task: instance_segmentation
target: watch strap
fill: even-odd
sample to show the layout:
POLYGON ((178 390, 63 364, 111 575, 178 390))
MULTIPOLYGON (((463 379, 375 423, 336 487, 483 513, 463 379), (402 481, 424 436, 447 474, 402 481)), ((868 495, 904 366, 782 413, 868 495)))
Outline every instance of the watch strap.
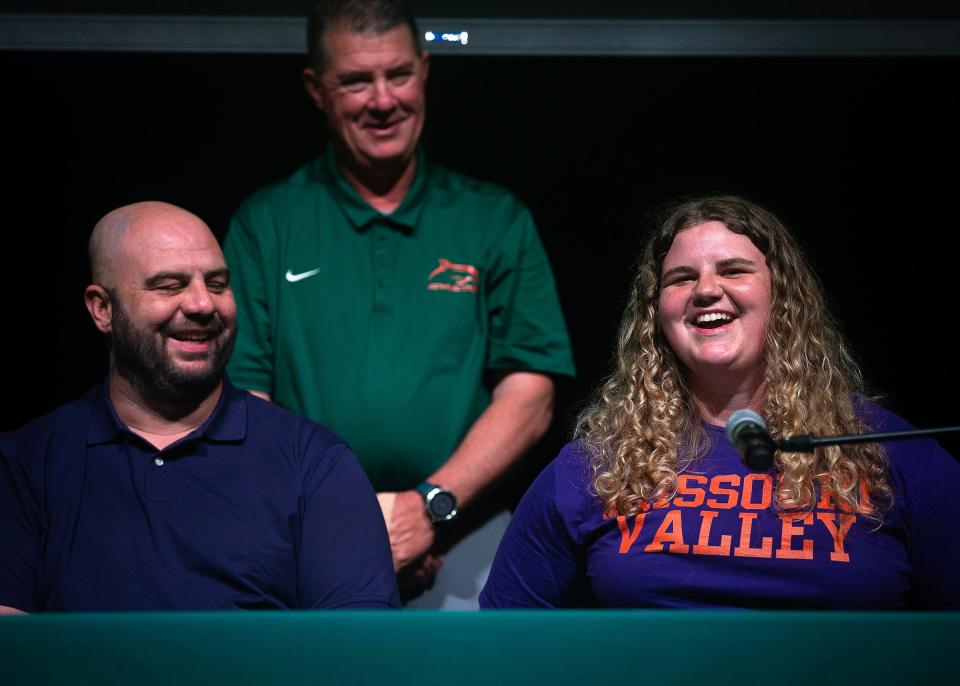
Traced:
POLYGON ((434 491, 433 490, 441 488, 438 485, 425 481, 418 485, 415 489, 425 500, 430 492, 434 491))

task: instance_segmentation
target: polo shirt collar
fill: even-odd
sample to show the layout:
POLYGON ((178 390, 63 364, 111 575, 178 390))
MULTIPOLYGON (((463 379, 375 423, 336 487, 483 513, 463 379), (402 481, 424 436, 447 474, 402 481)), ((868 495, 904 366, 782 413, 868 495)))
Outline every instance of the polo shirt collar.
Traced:
MULTIPOLYGON (((246 433, 246 394, 235 388, 226 376, 224 376, 222 394, 212 413, 197 429, 178 441, 173 446, 188 440, 200 438, 212 442, 227 442, 244 440, 246 433)), ((91 401, 92 406, 87 438, 88 445, 93 445, 113 442, 118 439, 121 435, 131 433, 119 417, 109 395, 109 377, 105 380, 93 394, 91 401)))
POLYGON ((340 172, 333 150, 333 146, 328 144, 322 163, 328 176, 333 182, 332 186, 340 206, 355 229, 361 231, 366 230, 373 221, 384 220, 410 233, 414 231, 420 216, 426 191, 427 162, 421 148, 418 145, 415 176, 407 195, 394 212, 386 215, 381 213, 366 202, 346 180, 340 172))
POLYGON ((223 442, 240 441, 246 437, 246 401, 248 394, 235 388, 224 373, 222 393, 217 405, 212 413, 197 431, 208 440, 216 442, 223 442))

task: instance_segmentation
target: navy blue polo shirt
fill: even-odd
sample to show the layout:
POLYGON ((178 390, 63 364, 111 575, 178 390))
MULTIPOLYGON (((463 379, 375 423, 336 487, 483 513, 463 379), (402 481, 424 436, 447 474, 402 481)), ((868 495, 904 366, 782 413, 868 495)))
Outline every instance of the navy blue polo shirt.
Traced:
POLYGON ((387 607, 399 605, 386 530, 374 492, 351 450, 330 430, 238 390, 225 380, 221 399, 210 417, 192 433, 161 451, 124 427, 110 401, 106 383, 0 440, 0 603, 30 612, 48 611, 261 608, 387 607))

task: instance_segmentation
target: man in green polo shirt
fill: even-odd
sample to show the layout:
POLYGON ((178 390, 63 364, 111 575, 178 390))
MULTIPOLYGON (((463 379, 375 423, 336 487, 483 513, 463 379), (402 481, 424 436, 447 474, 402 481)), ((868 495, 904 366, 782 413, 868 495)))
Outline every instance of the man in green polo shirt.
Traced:
MULTIPOLYGON (((319 4, 310 21, 310 66, 304 70, 304 84, 311 99, 326 116, 332 142, 325 154, 287 179, 260 190, 239 207, 224 245, 239 307, 239 339, 228 371, 236 384, 334 428, 350 443, 377 489, 390 536, 395 565, 407 590, 429 584, 441 563, 440 539, 459 539, 457 511, 475 509, 485 490, 545 432, 551 420, 554 390, 550 375, 573 375, 573 363, 550 269, 530 214, 510 192, 430 164, 417 147, 425 115, 424 89, 429 69, 428 54, 420 51, 413 16, 399 0, 333 0, 319 4)), ((450 568, 459 554, 479 559, 480 569, 488 567, 498 535, 485 533, 487 551, 477 555, 468 537, 447 553, 447 567, 424 606, 465 607, 474 603, 483 578, 454 579, 450 568), (444 599, 444 580, 457 587, 452 598, 444 599)))

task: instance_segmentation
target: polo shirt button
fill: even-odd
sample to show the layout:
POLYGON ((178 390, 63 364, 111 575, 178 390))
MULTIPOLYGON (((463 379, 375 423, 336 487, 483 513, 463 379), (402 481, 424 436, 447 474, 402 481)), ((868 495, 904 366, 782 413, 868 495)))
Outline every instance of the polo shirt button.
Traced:
POLYGON ((157 467, 164 465, 164 461, 162 457, 156 457, 154 461, 157 467))

